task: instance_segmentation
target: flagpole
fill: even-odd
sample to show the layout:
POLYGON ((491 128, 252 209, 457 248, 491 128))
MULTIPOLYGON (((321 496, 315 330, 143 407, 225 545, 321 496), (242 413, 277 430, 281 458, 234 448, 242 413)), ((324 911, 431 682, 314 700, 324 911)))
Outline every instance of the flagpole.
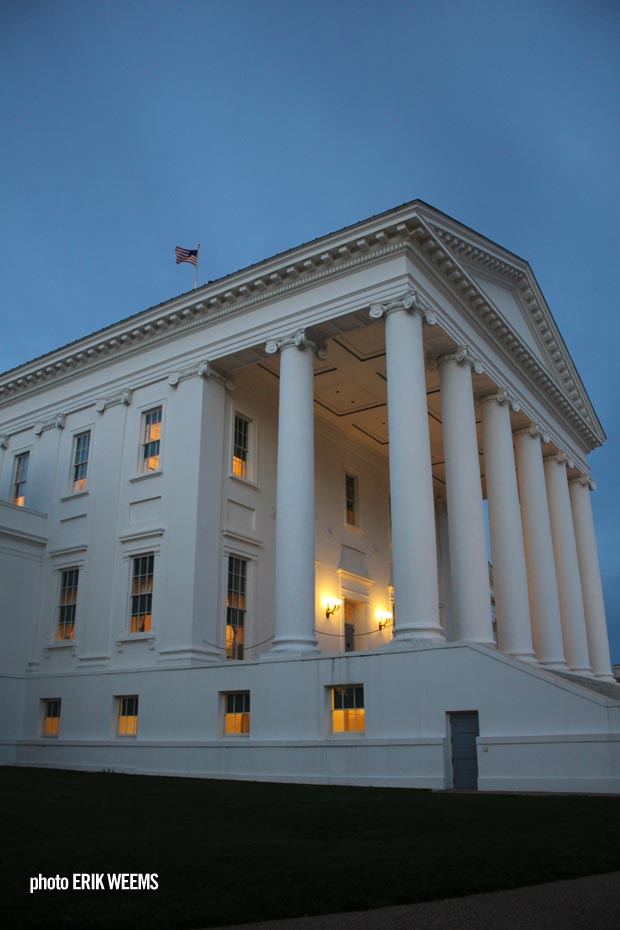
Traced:
POLYGON ((194 277, 194 289, 198 288, 197 287, 198 267, 199 252, 200 248, 200 243, 197 243, 197 251, 195 268, 194 277))

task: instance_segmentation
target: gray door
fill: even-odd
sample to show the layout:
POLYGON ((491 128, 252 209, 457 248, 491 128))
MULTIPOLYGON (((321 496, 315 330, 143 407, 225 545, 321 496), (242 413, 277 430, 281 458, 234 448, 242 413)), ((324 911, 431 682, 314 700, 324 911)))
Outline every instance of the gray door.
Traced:
POLYGON ((478 712, 453 712, 449 713, 451 737, 453 784, 453 788, 463 788, 478 789, 478 772, 476 738, 479 734, 478 712))

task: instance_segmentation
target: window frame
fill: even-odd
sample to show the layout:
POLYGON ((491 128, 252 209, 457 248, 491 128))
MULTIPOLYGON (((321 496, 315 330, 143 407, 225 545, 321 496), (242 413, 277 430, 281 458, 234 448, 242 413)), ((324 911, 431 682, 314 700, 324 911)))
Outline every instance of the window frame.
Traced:
POLYGON ((359 532, 361 525, 360 498, 360 486, 359 475, 354 471, 348 468, 344 468, 344 523, 346 527, 359 532), (353 501, 354 507, 353 512, 353 520, 349 520, 349 509, 348 505, 349 499, 349 491, 348 484, 350 478, 353 484, 353 501))
POLYGON ((92 429, 89 427, 73 432, 73 438, 71 456, 69 482, 69 486, 68 490, 70 495, 87 493, 89 482, 89 470, 92 448, 92 429), (77 460, 80 439, 86 436, 88 437, 88 441, 85 459, 79 462, 77 460), (77 477, 77 470, 83 468, 83 474, 77 477), (83 482, 82 486, 76 487, 79 482, 83 482))
POLYGON ((15 506, 26 507, 26 496, 25 489, 29 481, 31 453, 31 449, 26 449, 19 452, 15 452, 13 458, 10 499, 15 506), (27 462, 25 478, 20 480, 20 463, 24 460, 27 462), (23 484, 24 492, 21 496, 18 492, 23 484), (21 503, 17 501, 22 497, 21 503))
POLYGON ((59 737, 61 713, 62 709, 62 698, 41 698, 42 712, 41 737, 47 739, 56 739, 59 737), (48 722, 53 720, 57 721, 55 725, 49 728, 54 732, 48 732, 48 722), (57 710, 57 713, 51 714, 49 709, 57 710))
POLYGON ((229 477, 244 484, 257 486, 257 428, 256 419, 234 405, 231 410, 228 470, 229 477), (245 462, 245 474, 240 474, 236 469, 235 461, 236 435, 237 419, 243 420, 247 425, 247 450, 245 462))
POLYGON ((127 695, 116 695, 115 700, 116 719, 115 734, 118 739, 133 739, 137 738, 139 722, 139 694, 129 694, 127 695), (134 709, 134 706, 127 706, 130 701, 135 703, 135 713, 131 714, 127 713, 123 713, 123 710, 134 709), (128 726, 127 722, 122 723, 123 720, 128 721, 134 721, 129 732, 127 729, 128 726), (125 728, 124 733, 122 729, 123 725, 125 728))
POLYGON ((133 553, 128 556, 129 560, 129 584, 128 621, 128 634, 129 638, 138 637, 150 637, 154 635, 153 611, 153 596, 155 585, 155 562, 156 550, 147 550, 133 553), (134 567, 139 560, 150 559, 151 574, 136 575, 134 567), (134 612, 134 598, 144 598, 149 599, 150 612, 134 612), (134 592, 134 580, 145 577, 150 579, 150 590, 134 592), (149 616, 148 627, 144 629, 133 629, 134 618, 149 616))
POLYGON ((329 729, 331 737, 342 738, 350 738, 364 736, 366 732, 364 684, 359 683, 355 684, 336 684, 326 687, 329 718, 329 729), (353 692, 352 707, 345 707, 344 692, 353 692), (342 707, 336 707, 336 692, 342 692, 342 707), (342 714, 342 728, 336 726, 336 722, 341 721, 334 714, 342 714), (362 726, 349 726, 350 722, 356 723, 361 720, 362 726), (361 704, 357 703, 361 696, 361 704), (349 718, 348 714, 352 714, 352 719, 349 718))
POLYGON ((164 419, 164 405, 162 401, 147 406, 140 411, 140 438, 138 464, 138 475, 143 476, 159 474, 162 470, 163 429, 164 419), (159 425, 159 432, 154 440, 146 430, 154 425, 159 425), (159 419, 149 424, 148 420, 149 415, 159 412, 159 419), (157 445, 157 454, 147 454, 147 447, 157 445), (157 458, 156 467, 152 468, 147 465, 153 458, 157 458))
MULTIPOLYGON (((245 643, 248 626, 248 609, 250 572, 248 568, 251 559, 244 555, 234 552, 228 552, 226 556, 225 608, 225 623, 224 632, 226 656, 226 661, 243 661, 246 647, 245 643), (243 592, 232 591, 232 594, 243 598, 243 607, 233 606, 228 603, 231 594, 230 581, 232 559, 245 566, 243 578, 243 592), (229 647, 229 627, 236 627, 242 629, 243 633, 241 644, 232 642, 229 647), (243 621, 242 625, 229 623, 229 610, 243 611, 243 621), (233 650, 240 645, 241 649, 241 655, 229 655, 229 649, 233 650)), ((231 634, 233 639, 235 634, 231 634)))
POLYGON ((221 735, 225 738, 248 738, 251 734, 251 690, 245 690, 220 692, 221 700, 221 735), (235 706, 231 710, 227 709, 230 701, 233 705, 241 704, 240 708, 235 706), (227 729, 230 722, 231 728, 227 729), (232 718, 229 722, 228 718, 232 718))
POLYGON ((74 642, 77 616, 77 609, 79 590, 80 565, 73 565, 65 567, 58 568, 59 580, 59 587, 57 600, 56 623, 56 630, 55 641, 64 644, 69 644, 74 642), (68 590, 74 591, 74 598, 72 602, 63 604, 63 591, 68 590), (75 584, 70 587, 64 587, 65 576, 71 574, 76 574, 75 584), (73 607, 72 619, 68 621, 63 618, 63 610, 68 607, 73 607), (66 626, 71 623, 71 636, 61 636, 61 627, 66 626))

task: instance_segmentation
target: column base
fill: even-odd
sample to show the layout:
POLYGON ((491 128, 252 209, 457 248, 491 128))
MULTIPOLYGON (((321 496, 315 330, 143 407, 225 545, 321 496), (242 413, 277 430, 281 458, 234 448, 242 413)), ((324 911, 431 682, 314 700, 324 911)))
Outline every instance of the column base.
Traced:
POLYGON ((604 674, 593 674, 593 678, 597 681, 618 685, 620 689, 620 683, 612 675, 604 674))
POLYGON ((541 668, 549 670, 569 673, 569 668, 564 660, 550 660, 546 661, 542 660, 539 660, 539 664, 541 668))
POLYGON ((590 667, 582 668, 574 668, 569 666, 569 672, 574 675, 586 678, 594 678, 593 672, 590 667))
MULTIPOLYGON (((428 626, 400 626, 395 631, 391 643, 404 643, 412 641, 439 642, 445 642, 445 636, 442 628, 438 625, 430 625, 428 626)), ((380 648, 390 648, 390 643, 386 643, 380 648)))
POLYGON ((538 660, 533 652, 521 653, 508 652, 503 650, 497 650, 500 651, 514 659, 533 665, 538 664, 538 660))
POLYGON ((320 655, 321 651, 318 647, 316 640, 309 638, 301 638, 297 639, 282 639, 274 640, 272 648, 259 656, 260 660, 266 659, 283 658, 300 658, 306 656, 313 656, 320 655))

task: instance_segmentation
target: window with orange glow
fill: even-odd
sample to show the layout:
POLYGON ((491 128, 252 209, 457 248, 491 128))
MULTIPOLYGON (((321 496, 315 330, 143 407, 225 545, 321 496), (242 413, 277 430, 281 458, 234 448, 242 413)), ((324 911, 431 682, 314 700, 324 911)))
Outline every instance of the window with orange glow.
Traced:
POLYGON ((228 576, 226 622, 226 656, 230 659, 244 659, 244 639, 246 608, 247 560, 234 556, 228 556, 228 576))
POLYGON ((57 635, 57 640, 72 640, 74 637, 78 587, 79 571, 78 567, 62 571, 57 635))
POLYGON ((147 473, 153 471, 159 470, 160 464, 160 450, 162 419, 162 407, 160 406, 145 412, 142 418, 142 444, 141 471, 147 473))
POLYGON ((86 490, 87 482, 87 475, 91 434, 89 430, 75 436, 74 447, 72 473, 72 488, 74 492, 80 492, 86 490))
POLYGON ((224 736, 247 735, 250 733, 250 691, 242 692, 228 693, 224 694, 224 736))
POLYGON ((59 733, 59 727, 61 708, 61 699, 46 699, 44 702, 44 714, 43 735, 47 737, 57 737, 59 733))
POLYGON ((14 504, 21 507, 25 506, 27 478, 28 478, 29 460, 30 452, 25 452, 15 456, 14 475, 12 499, 14 504))
POLYGON ((138 725, 138 696, 122 696, 118 698, 119 704, 119 711, 117 732, 118 736, 136 736, 138 725))
POLYGON ((364 692, 363 686, 334 686, 331 691, 332 733, 365 732, 364 692))
POLYGON ((154 556, 152 552, 133 558, 131 605, 131 618, 130 633, 145 633, 151 629, 152 615, 152 600, 154 565, 154 556))
POLYGON ((249 478, 250 432, 250 421, 242 415, 236 414, 234 421, 232 466, 232 472, 236 477, 249 478))

